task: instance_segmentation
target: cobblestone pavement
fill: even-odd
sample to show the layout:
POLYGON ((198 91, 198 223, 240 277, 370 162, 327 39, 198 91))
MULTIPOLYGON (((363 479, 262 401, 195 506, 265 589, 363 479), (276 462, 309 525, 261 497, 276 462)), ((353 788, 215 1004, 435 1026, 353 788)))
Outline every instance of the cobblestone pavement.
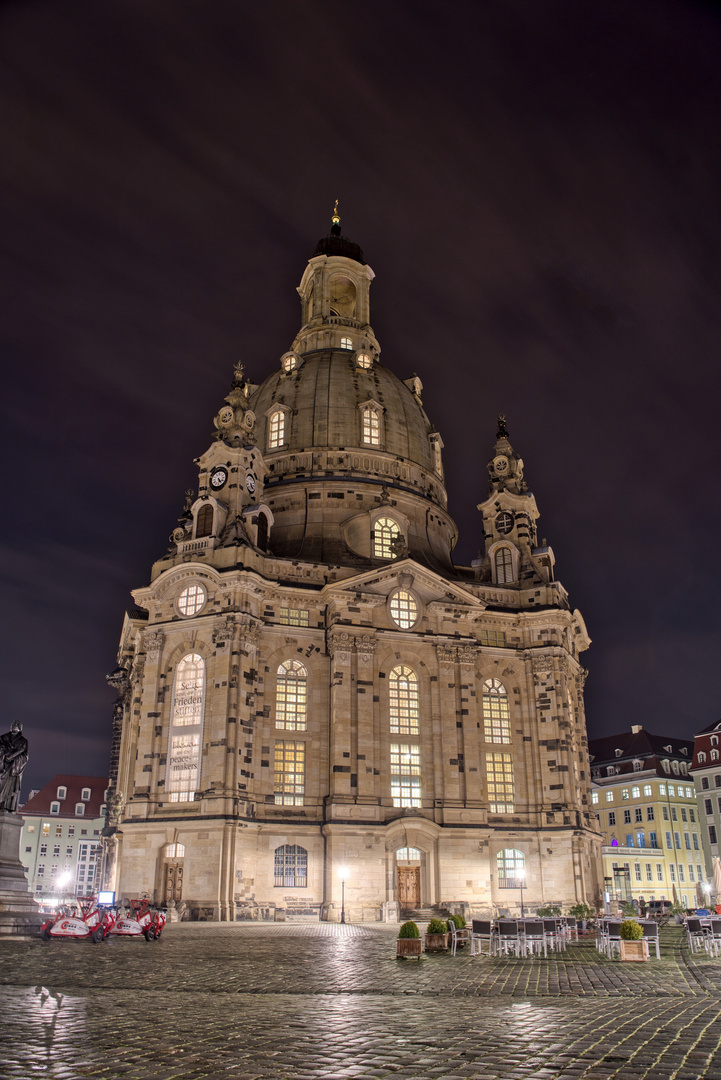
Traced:
POLYGON ((181 924, 167 927, 160 943, 117 939, 95 946, 87 942, 0 942, 1 1080, 49 1077, 59 1080, 221 1080, 349 1080, 393 1077, 419 1080, 721 1080, 721 1054, 717 1054, 721 1024, 721 960, 688 955, 679 928, 662 931, 662 959, 639 965, 600 958, 590 941, 571 946, 564 955, 532 960, 435 955, 416 961, 395 961, 395 927, 263 923, 259 924, 181 924))

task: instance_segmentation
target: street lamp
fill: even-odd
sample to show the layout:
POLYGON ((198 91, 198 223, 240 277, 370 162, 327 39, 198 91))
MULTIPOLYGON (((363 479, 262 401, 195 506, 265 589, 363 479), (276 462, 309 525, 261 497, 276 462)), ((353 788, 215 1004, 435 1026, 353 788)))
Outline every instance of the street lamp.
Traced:
POLYGON ((516 879, 521 892, 521 918, 525 918, 523 898, 523 892, 525 881, 525 867, 521 867, 516 870, 516 879))
POLYGON ((343 925, 346 922, 345 915, 344 896, 345 890, 345 880, 348 875, 348 868, 345 866, 341 866, 338 871, 341 878, 342 901, 341 904, 341 916, 340 921, 343 925))

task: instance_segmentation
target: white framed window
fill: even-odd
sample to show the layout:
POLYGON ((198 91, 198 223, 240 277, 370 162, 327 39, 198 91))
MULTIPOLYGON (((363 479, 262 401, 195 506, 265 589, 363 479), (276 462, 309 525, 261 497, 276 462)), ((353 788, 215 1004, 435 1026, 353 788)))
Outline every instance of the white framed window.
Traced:
POLYGON ((178 612, 182 615, 188 617, 196 615, 201 611, 205 604, 207 595, 204 586, 196 583, 184 587, 177 597, 176 604, 178 612))
POLYGON ((59 786, 57 789, 57 800, 64 800, 67 796, 67 790, 66 786, 59 786))
POLYGON ((396 850, 395 857, 397 863, 406 863, 421 862, 422 857, 419 849, 412 847, 404 847, 396 850))
POLYGON ((420 748, 417 744, 397 743, 391 743, 390 748, 391 783, 391 795, 394 807, 421 807, 421 781, 420 748))
POLYGON ((87 787, 83 787, 81 791, 81 799, 86 802, 90 800, 91 796, 91 789, 87 787))
POLYGON ((179 663, 175 674, 167 771, 166 776, 166 792, 171 802, 192 802, 198 786, 201 761, 201 739, 204 710, 205 684, 205 664, 199 653, 188 653, 179 663))
POLYGON ((487 753, 486 758, 486 777, 490 812, 494 814, 512 813, 514 809, 514 783, 512 755, 507 753, 487 753))
POLYGON ((353 342, 351 338, 347 336, 343 336, 340 340, 340 348, 346 350, 353 351, 353 342))
POLYGON ((612 790, 607 790, 606 793, 606 802, 611 803, 614 801, 614 794, 612 790))
POLYGON ((305 749, 305 743, 300 741, 276 740, 274 750, 274 802, 279 805, 302 806, 304 801, 305 749))
POLYGON ((276 694, 276 727, 291 730, 306 730, 307 689, 307 670, 300 662, 291 659, 282 662, 277 669, 276 694))
POLYGON ((284 845, 275 849, 274 868, 274 887, 307 887, 308 865, 308 854, 306 849, 297 845, 284 845))
POLYGON ((702 751, 699 751, 698 756, 697 754, 699 763, 704 763, 706 760, 706 753, 702 751))
POLYGON ((390 597, 390 612, 393 620, 399 628, 407 630, 411 628, 416 622, 418 615, 418 607, 413 595, 405 590, 398 590, 390 597))
POLYGON ((57 801, 52 801, 50 805, 50 815, 56 815, 60 813, 60 803, 57 801))
POLYGON ((514 578, 512 553, 509 547, 504 546, 496 549, 494 556, 495 574, 496 584, 500 585, 513 582, 514 578))
POLYGON ((362 441, 365 445, 379 446, 381 441, 381 421, 378 409, 371 406, 365 406, 361 409, 362 441))
POLYGON ((165 846, 164 853, 166 858, 179 858, 184 857, 185 851, 185 847, 182 843, 170 843, 165 846))
POLYGON ((631 790, 632 792, 632 797, 635 798, 639 798, 640 796, 640 787, 638 786, 633 786, 631 790))
POLYGON ((413 669, 404 665, 398 665, 391 671, 389 679, 389 710, 390 730, 391 734, 410 735, 417 735, 419 731, 419 698, 417 678, 413 669))
POLYGON ((496 855, 496 864, 498 883, 499 888, 517 889, 525 877, 525 855, 517 849, 505 849, 496 855))
POLYGON ((285 431, 286 423, 285 412, 282 410, 275 410, 270 415, 268 419, 268 450, 277 449, 283 446, 285 442, 285 431))
POLYGON ((511 742, 510 719, 510 712, 507 692, 505 686, 497 679, 491 678, 484 681, 482 698, 485 740, 490 742, 507 744, 511 742))
POLYGON ((599 802, 599 792, 594 790, 593 792, 592 790, 592 804, 596 806, 599 802))
POLYGON ((82 802, 80 802, 75 804, 75 816, 84 816, 85 812, 85 804, 82 802))
POLYGON ((394 559, 398 557, 398 549, 403 537, 400 527, 394 519, 384 516, 375 520, 372 538, 372 552, 375 557, 387 559, 394 559))

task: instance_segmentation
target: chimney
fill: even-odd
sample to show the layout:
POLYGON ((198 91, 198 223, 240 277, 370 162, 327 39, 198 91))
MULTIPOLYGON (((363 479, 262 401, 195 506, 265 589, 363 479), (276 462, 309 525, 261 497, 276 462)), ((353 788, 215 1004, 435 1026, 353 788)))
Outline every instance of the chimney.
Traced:
POLYGON ((632 725, 631 730, 632 734, 639 734, 643 729, 641 725, 632 725))

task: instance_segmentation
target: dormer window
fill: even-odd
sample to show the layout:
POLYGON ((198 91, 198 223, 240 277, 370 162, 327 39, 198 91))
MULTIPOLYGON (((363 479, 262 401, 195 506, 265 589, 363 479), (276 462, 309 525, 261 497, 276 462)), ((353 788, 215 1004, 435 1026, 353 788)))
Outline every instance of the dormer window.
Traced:
POLYGON ((675 775, 679 775, 679 764, 675 759, 672 763, 672 770, 675 775))
POLYGON ((270 414, 268 422, 268 450, 281 448, 285 442, 285 413, 281 410, 275 410, 270 414))
POLYGON ((286 354, 281 361, 282 370, 286 373, 289 373, 298 368, 298 357, 294 354, 286 354))
POLYGON ((353 351, 353 342, 351 338, 345 336, 340 339, 340 348, 346 350, 353 351))
POLYGON ((389 517, 379 517, 375 523, 372 536, 372 553, 376 558, 393 559, 397 558, 399 553, 398 549, 403 539, 403 535, 397 522, 389 517))
POLYGON ((381 425, 380 414, 377 408, 367 405, 361 409, 362 433, 362 442, 367 445, 376 446, 380 446, 381 436, 381 425))
POLYGON ((89 801, 91 797, 91 789, 87 787, 83 787, 81 791, 81 799, 85 802, 89 801))
POLYGON ((50 803, 50 815, 58 815, 60 812, 60 804, 57 800, 50 803))
POLYGON ((57 800, 64 800, 67 796, 67 790, 66 786, 59 786, 57 789, 57 800))
POLYGON ((621 757, 623 752, 622 750, 617 748, 615 751, 615 755, 618 759, 619 758, 621 757))
POLYGON ((85 804, 82 802, 80 802, 75 804, 75 816, 84 816, 85 812, 85 804))
POLYGON ((359 352, 356 357, 356 364, 359 368, 367 370, 371 368, 373 362, 371 354, 364 352, 359 352))
POLYGON ((661 763, 664 772, 667 774, 670 772, 670 765, 668 760, 664 759, 661 763))
POLYGON ((698 754, 698 762, 703 764, 706 760, 706 753, 702 751, 701 750, 698 754))
POLYGON ((213 506, 209 503, 205 503, 199 510, 196 517, 196 538, 200 538, 212 535, 213 525, 213 506))
POLYGON ((639 760, 633 760, 633 770, 638 772, 642 771, 643 767, 643 762, 639 760))
POLYGON ((615 766, 611 765, 606 768, 607 776, 614 776, 616 772, 616 770, 615 766))
POLYGON ((711 761, 717 761, 719 758, 719 751, 715 749, 714 749, 710 751, 710 755, 711 761))
POLYGON ((718 736, 714 735, 713 734, 710 738, 710 742, 712 746, 717 746, 718 744, 718 736))

